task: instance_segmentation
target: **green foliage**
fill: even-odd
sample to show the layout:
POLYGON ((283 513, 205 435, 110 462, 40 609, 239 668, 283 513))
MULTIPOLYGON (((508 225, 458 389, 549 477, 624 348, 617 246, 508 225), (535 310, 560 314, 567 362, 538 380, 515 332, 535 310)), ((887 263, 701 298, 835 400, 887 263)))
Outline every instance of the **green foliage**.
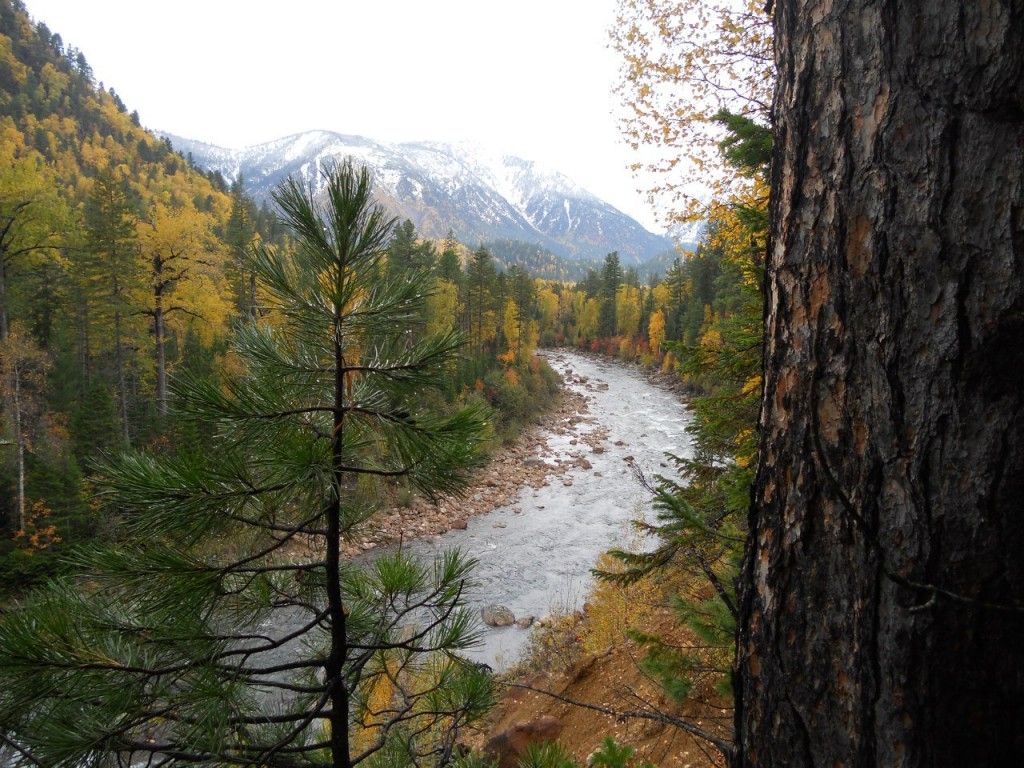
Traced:
POLYGON ((605 737, 600 747, 589 757, 588 764, 597 768, 654 768, 648 761, 636 761, 636 752, 634 748, 627 745, 621 745, 611 737, 605 737))
POLYGON ((745 176, 764 178, 767 174, 772 152, 773 142, 771 130, 747 116, 722 109, 715 114, 712 119, 722 125, 727 131, 726 137, 719 142, 719 148, 726 163, 745 176))
POLYGON ((559 743, 550 741, 537 744, 532 744, 528 746, 526 753, 520 763, 520 768, 576 768, 576 763, 570 754, 559 743))
POLYGON ((182 762, 265 765, 274 752, 340 766, 407 753, 440 759, 451 754, 462 727, 480 718, 492 702, 489 680, 457 655, 477 641, 476 621, 461 604, 475 562, 454 551, 422 564, 399 552, 379 557, 366 569, 340 557, 341 543, 369 513, 354 491, 361 477, 400 477, 427 495, 460 491, 485 431, 483 410, 472 407, 434 413, 423 396, 442 378, 461 344, 455 333, 413 339, 404 330, 422 308, 429 274, 415 270, 393 280, 383 261, 392 222, 372 200, 368 173, 345 164, 328 175, 323 205, 295 181, 289 181, 275 194, 296 245, 292 251, 260 245, 250 264, 258 278, 267 313, 239 328, 233 344, 238 364, 216 381, 204 376, 182 377, 176 385, 177 419, 207 431, 209 445, 186 452, 126 452, 103 463, 101 489, 108 513, 122 518, 122 542, 77 550, 69 563, 83 578, 50 582, 0 618, 0 731, 15 740, 30 762, 66 764, 173 754, 182 762))
MULTIPOLYGON (((696 253, 685 261, 675 261, 662 284, 651 290, 663 300, 668 340, 662 343, 671 355, 674 369, 700 392, 691 401, 694 416, 690 428, 694 449, 693 458, 669 456, 675 476, 657 476, 652 483, 655 519, 636 525, 657 540, 655 548, 641 553, 613 550, 623 568, 597 574, 612 583, 630 584, 658 569, 672 568, 686 575, 687 587, 670 600, 678 621, 688 629, 694 643, 670 642, 652 633, 630 632, 630 638, 644 649, 643 667, 674 701, 683 701, 700 688, 728 696, 737 614, 736 589, 757 447, 756 423, 761 393, 762 300, 760 254, 766 237, 764 200, 755 195, 719 209, 696 253)), ((723 113, 717 117, 730 131, 721 149, 739 172, 763 176, 770 153, 770 134, 747 118, 723 113)))

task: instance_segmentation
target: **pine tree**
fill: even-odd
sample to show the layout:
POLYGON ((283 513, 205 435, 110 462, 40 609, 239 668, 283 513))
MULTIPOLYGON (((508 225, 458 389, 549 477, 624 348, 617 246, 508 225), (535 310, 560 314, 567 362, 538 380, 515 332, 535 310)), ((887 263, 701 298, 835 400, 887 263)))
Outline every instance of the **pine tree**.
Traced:
POLYGON ((126 181, 108 172, 98 176, 85 207, 85 222, 87 230, 87 248, 79 265, 79 276, 85 287, 82 311, 86 314, 84 325, 87 338, 93 330, 92 326, 98 321, 105 337, 108 333, 112 349, 114 382, 117 395, 122 439, 127 444, 130 440, 128 375, 131 329, 137 311, 136 300, 142 288, 142 271, 135 240, 138 212, 126 181))
POLYGON ((466 284, 467 296, 466 305, 471 341, 476 352, 481 352, 484 337, 484 317, 492 301, 491 285, 495 276, 495 270, 491 254, 486 248, 481 247, 474 252, 467 268, 466 284))
POLYGON ((227 273, 234 297, 235 308, 240 315, 254 316, 257 312, 256 281, 255 273, 247 267, 247 254, 249 249, 258 239, 255 221, 257 217, 252 201, 244 194, 244 179, 240 177, 231 185, 231 210, 225 230, 224 239, 230 251, 231 260, 228 264, 227 273))
POLYGON ((601 300, 598 331, 601 337, 606 338, 615 336, 617 332, 616 313, 616 299, 618 288, 622 280, 622 272, 617 252, 612 252, 606 256, 600 277, 600 292, 601 300))
POLYGON ((450 229, 442 245, 442 250, 438 260, 437 270, 440 277, 456 285, 461 282, 462 274, 462 270, 458 252, 458 245, 453 233, 450 229))
POLYGON ((767 281, 764 391, 759 452, 740 595, 737 676, 737 766, 1007 766, 1024 764, 1024 557, 1024 440, 1024 281, 1024 114, 1020 92, 1024 65, 1024 1, 986 3, 939 0, 916 4, 775 2, 775 60, 777 67, 767 281))
POLYGON ((459 338, 450 333, 412 343, 404 332, 406 320, 420 312, 425 287, 415 280, 388 280, 382 257, 392 223, 372 201, 369 174, 346 163, 327 175, 324 206, 316 204, 312 190, 291 179, 274 195, 297 242, 293 253, 263 246, 252 259, 267 300, 267 316, 240 328, 235 343, 241 371, 216 384, 201 378, 177 383, 184 420, 210 435, 211 448, 170 457, 129 453, 102 469, 105 498, 124 518, 125 544, 80 553, 77 563, 89 573, 84 593, 68 582, 55 581, 0 618, 0 732, 23 760, 44 765, 149 760, 205 764, 353 766, 375 755, 383 762, 448 761, 462 727, 481 713, 491 699, 487 677, 455 655, 474 640, 472 621, 459 604, 473 563, 455 552, 423 566, 400 552, 382 555, 366 568, 343 559, 341 545, 369 514, 356 489, 362 479, 403 478, 428 495, 460 490, 484 428, 481 413, 466 409, 442 417, 425 409, 423 394, 458 349, 459 338))

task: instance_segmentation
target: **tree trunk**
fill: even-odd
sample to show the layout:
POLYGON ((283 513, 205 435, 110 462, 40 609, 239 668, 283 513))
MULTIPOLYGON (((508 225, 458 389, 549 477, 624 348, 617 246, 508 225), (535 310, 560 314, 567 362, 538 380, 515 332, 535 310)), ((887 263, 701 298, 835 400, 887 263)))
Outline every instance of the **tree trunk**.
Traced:
POLYGON ((15 360, 12 364, 12 412, 16 446, 17 480, 17 530, 22 532, 25 528, 25 511, 26 507, 25 484, 25 447, 26 438, 23 426, 21 395, 21 372, 18 364, 15 360))
POLYGON ((157 387, 157 413, 161 419, 167 416, 168 406, 165 336, 165 318, 163 300, 165 287, 164 274, 164 262, 158 251, 153 258, 153 274, 154 294, 153 325, 155 344, 157 387))
POLYGON ((9 331, 7 288, 6 265, 6 256, 0 253, 0 342, 6 341, 9 331))
POLYGON ((742 602, 736 675, 738 766, 986 766, 1024 763, 1024 381, 1024 1, 883 3, 781 0, 775 9, 777 85, 761 445, 741 587, 742 602))
POLYGON ((118 388, 119 407, 123 441, 126 445, 130 443, 130 436, 128 422, 127 394, 123 345, 121 326, 121 313, 119 309, 114 311, 114 331, 115 363, 118 388))
POLYGON ((79 295, 79 302, 77 315, 79 326, 78 330, 79 342, 79 366, 83 381, 87 386, 91 380, 91 351, 89 325, 90 321, 89 314, 88 300, 82 291, 79 295))
MULTIPOLYGON (((349 733, 349 694, 344 676, 344 667, 348 654, 346 616, 340 581, 340 566, 342 497, 344 482, 344 469, 345 366, 341 311, 339 307, 335 312, 333 338, 335 365, 334 402, 332 442, 332 495, 327 512, 326 565, 326 589, 328 600, 328 612, 331 631, 331 647, 325 666, 325 675, 331 706, 330 718, 332 763, 333 768, 351 768, 349 733)), ((343 293, 339 284, 338 295, 343 293)), ((342 278, 339 270, 339 283, 342 278)))
POLYGON ((165 319, 162 304, 162 297, 158 296, 156 307, 154 311, 154 329, 156 349, 157 399, 157 411, 160 418, 166 417, 168 412, 168 396, 166 362, 165 335, 165 319))

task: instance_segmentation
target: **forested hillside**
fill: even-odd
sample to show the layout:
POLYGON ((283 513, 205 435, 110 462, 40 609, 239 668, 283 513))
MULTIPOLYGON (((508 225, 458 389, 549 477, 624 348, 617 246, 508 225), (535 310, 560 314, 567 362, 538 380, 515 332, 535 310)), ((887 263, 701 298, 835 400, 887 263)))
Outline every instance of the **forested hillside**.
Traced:
POLYGON ((20 3, 5 0, 0 6, 0 339, 3 349, 3 416, 11 444, 3 461, 3 484, 14 492, 3 495, 0 525, 4 531, 0 557, 9 575, 30 571, 47 560, 37 552, 98 532, 106 523, 92 514, 84 473, 88 460, 103 451, 164 439, 168 370, 208 368, 222 343, 239 294, 230 279, 243 218, 253 219, 251 205, 194 169, 164 143, 143 129, 114 92, 95 82, 84 52, 65 47, 59 35, 30 20, 20 3))
MULTIPOLYGON (((141 126, 114 92, 95 82, 83 52, 69 48, 42 23, 33 24, 20 3, 6 0, 0 6, 0 133, 0 254, 0 342, 3 346, 3 417, 10 442, 2 466, 5 493, 0 504, 0 562, 8 589, 50 568, 62 545, 112 533, 115 523, 97 512, 88 480, 89 464, 103 454, 141 445, 174 452, 197 438, 168 417, 172 375, 210 377, 233 360, 230 338, 233 321, 262 315, 262 297, 247 255, 259 243, 289 248, 269 207, 257 208, 236 185, 227 190, 218 173, 206 175, 141 126)), ((499 274, 486 248, 478 251, 463 270, 466 248, 450 240, 439 252, 407 223, 396 229, 388 249, 391 273, 418 269, 436 275, 433 292, 417 326, 422 332, 464 328, 471 343, 460 372, 445 384, 450 399, 472 390, 495 405, 501 435, 528 417, 528 403, 554 385, 530 361, 537 342, 532 282, 521 269, 499 274)))

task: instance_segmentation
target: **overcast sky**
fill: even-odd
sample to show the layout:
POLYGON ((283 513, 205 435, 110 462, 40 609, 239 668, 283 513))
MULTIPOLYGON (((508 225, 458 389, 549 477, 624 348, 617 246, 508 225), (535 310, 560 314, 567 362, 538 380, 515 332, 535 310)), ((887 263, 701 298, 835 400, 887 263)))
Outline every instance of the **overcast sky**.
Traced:
POLYGON ((618 99, 611 93, 619 62, 608 46, 607 29, 614 19, 615 0, 172 0, 25 0, 30 14, 84 52, 97 78, 116 90, 130 109, 137 109, 145 126, 229 147, 240 147, 315 128, 360 135, 387 142, 413 140, 472 141, 558 169, 653 229, 656 221, 628 169, 632 154, 621 138, 613 115, 618 99))

